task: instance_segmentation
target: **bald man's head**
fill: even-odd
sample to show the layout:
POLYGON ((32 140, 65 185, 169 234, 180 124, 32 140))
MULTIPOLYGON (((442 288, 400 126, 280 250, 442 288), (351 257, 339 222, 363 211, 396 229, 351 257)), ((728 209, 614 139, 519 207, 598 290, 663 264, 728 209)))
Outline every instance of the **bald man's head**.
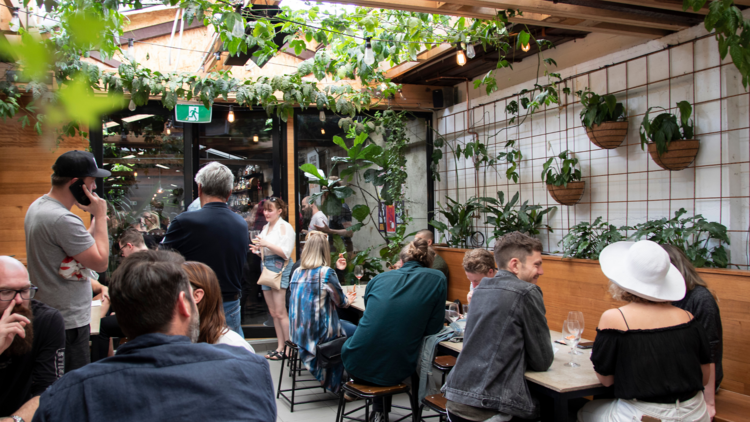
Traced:
POLYGON ((19 261, 9 256, 0 256, 0 289, 5 285, 5 281, 10 279, 23 278, 27 284, 29 281, 29 275, 24 265, 19 261))

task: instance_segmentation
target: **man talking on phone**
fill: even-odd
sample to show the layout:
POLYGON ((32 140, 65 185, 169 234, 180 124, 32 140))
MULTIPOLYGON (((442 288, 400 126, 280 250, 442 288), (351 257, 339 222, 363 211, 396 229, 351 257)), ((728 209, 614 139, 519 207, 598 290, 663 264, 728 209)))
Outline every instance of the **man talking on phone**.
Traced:
POLYGON ((65 348, 64 369, 68 372, 90 363, 89 343, 92 288, 90 277, 96 277, 92 272, 105 272, 108 266, 109 246, 106 220, 107 216, 107 203, 94 192, 97 178, 110 176, 110 172, 99 168, 92 153, 74 150, 62 154, 52 167, 51 190, 31 204, 25 216, 25 231, 28 269, 31 282, 39 288, 35 298, 61 312, 65 325, 65 348), (74 205, 93 216, 88 231, 81 218, 70 211, 74 205))

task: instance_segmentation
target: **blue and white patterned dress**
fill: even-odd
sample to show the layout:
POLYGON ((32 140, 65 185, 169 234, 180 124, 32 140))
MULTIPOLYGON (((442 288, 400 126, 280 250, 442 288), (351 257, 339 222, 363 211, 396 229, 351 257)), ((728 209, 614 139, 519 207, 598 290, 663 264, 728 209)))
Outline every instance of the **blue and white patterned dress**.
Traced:
POLYGON ((291 341, 300 346, 299 355, 304 365, 321 383, 323 387, 338 394, 344 370, 343 365, 325 369, 318 366, 316 355, 316 345, 346 335, 340 324, 335 307, 344 307, 348 306, 347 300, 335 273, 330 267, 323 266, 313 269, 297 269, 292 276, 289 287, 290 291, 289 316, 291 341))

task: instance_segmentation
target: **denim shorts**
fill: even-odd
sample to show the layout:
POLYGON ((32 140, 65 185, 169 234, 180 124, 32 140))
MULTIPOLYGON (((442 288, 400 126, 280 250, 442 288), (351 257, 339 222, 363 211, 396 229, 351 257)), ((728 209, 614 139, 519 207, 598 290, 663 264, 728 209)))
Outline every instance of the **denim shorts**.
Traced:
MULTIPOLYGON (((290 281, 291 269, 293 264, 290 258, 288 265, 284 269, 284 260, 282 257, 275 255, 271 255, 269 256, 265 256, 263 264, 264 268, 275 273, 279 273, 283 270, 281 278, 280 289, 287 289, 289 285, 290 281)), ((272 288, 268 286, 262 285, 261 287, 263 291, 272 290, 272 288)))

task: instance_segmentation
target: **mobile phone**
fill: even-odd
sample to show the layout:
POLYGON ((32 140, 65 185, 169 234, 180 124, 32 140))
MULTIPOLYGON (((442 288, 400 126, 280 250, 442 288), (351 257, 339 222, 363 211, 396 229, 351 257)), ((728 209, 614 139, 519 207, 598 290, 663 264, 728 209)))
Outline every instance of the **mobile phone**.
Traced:
POLYGON ((78 203, 85 206, 90 205, 91 202, 89 198, 86 194, 83 188, 84 180, 81 178, 72 184, 69 189, 78 203))
POLYGON ((579 343, 577 347, 581 349, 589 349, 593 348, 594 342, 581 342, 583 343, 579 343))

